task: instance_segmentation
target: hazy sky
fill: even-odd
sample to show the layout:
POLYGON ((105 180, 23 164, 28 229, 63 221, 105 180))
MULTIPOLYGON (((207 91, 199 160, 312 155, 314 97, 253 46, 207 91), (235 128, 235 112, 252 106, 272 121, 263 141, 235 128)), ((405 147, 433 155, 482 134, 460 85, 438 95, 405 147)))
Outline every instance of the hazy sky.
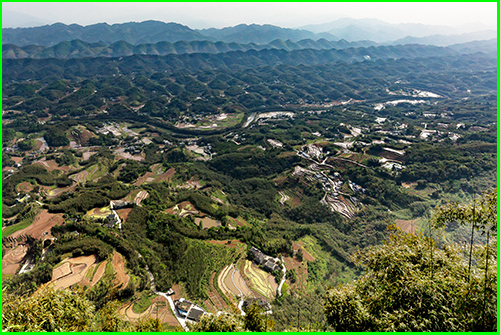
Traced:
POLYGON ((233 26, 242 23, 273 24, 292 28, 310 24, 330 22, 342 17, 361 18, 376 18, 389 23, 418 23, 455 26, 480 22, 490 28, 496 29, 497 15, 497 3, 462 2, 452 3, 389 3, 385 2, 371 3, 342 3, 338 2, 302 3, 275 2, 271 3, 233 3, 201 2, 139 3, 121 2, 81 3, 62 2, 52 3, 23 2, 7 3, 3 2, 3 27, 24 26, 29 22, 36 25, 60 22, 68 24, 75 23, 86 25, 105 21, 110 24, 153 19, 168 22, 178 22, 193 28, 200 28, 233 26))

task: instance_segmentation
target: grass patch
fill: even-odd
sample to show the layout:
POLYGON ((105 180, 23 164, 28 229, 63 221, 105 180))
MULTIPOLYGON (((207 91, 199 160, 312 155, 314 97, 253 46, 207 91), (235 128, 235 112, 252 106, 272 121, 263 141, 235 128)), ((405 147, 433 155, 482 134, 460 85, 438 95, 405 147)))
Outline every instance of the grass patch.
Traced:
POLYGON ((2 237, 6 237, 20 230, 24 229, 28 227, 33 223, 34 219, 34 217, 30 218, 27 218, 16 224, 8 226, 4 229, 2 231, 2 237))
POLYGON ((107 262, 105 269, 104 277, 106 277, 112 279, 114 277, 115 273, 114 269, 112 265, 112 261, 110 260, 111 261, 107 262))
POLYGON ((223 194, 221 190, 218 189, 213 192, 212 193, 213 196, 219 199, 224 202, 227 202, 227 198, 226 195, 223 194))
POLYGON ((156 295, 153 294, 149 291, 143 291, 140 295, 138 301, 135 302, 132 308, 133 312, 139 314, 143 313, 151 306, 152 302, 152 301, 156 295))

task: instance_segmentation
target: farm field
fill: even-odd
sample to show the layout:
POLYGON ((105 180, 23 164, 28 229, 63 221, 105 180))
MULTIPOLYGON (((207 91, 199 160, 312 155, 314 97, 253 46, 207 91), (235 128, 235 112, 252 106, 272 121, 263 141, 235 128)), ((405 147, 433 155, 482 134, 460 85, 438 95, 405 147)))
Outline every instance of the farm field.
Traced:
POLYGON ((12 249, 5 251, 4 252, 2 260, 2 275, 5 276, 10 275, 14 275, 21 266, 22 265, 22 261, 27 253, 28 249, 26 245, 18 245, 12 249))
POLYGON ((97 261, 96 255, 89 256, 82 256, 74 258, 68 258, 62 261, 62 264, 53 270, 52 278, 53 279, 49 282, 54 284, 58 288, 67 288, 75 284, 80 283, 84 285, 89 285, 88 281, 85 276, 90 269, 97 261), (83 279, 86 282, 82 282, 83 279))
POLYGON ((213 218, 207 217, 203 217, 205 218, 195 218, 195 223, 199 225, 201 222, 203 230, 204 229, 207 229, 213 227, 220 227, 221 225, 220 221, 212 219, 213 218))
POLYGON ((109 215, 113 213, 112 212, 109 206, 105 206, 107 207, 100 208, 96 208, 89 210, 86 214, 86 216, 96 219, 101 218, 105 218, 109 215))
POLYGON ((115 251, 113 254, 112 263, 112 265, 116 275, 114 283, 116 288, 117 286, 118 290, 126 288, 130 279, 130 276, 126 273, 125 268, 125 260, 123 256, 115 251))
POLYGON ((249 297, 254 296, 252 291, 248 288, 240 274, 239 270, 234 267, 234 263, 225 267, 222 271, 218 279, 219 286, 225 295, 229 297, 234 297, 234 299, 238 301, 241 296, 245 297, 249 297))
POLYGON ((33 219, 33 223, 26 227, 9 234, 7 231, 8 227, 3 231, 3 236, 7 236, 9 235, 13 238, 16 238, 22 235, 28 235, 38 239, 45 237, 46 238, 52 238, 52 235, 50 233, 50 229, 54 226, 62 224, 64 220, 61 213, 55 214, 48 213, 48 211, 44 209, 33 219))
POLYGON ((415 234, 417 230, 417 223, 416 225, 417 219, 409 220, 395 219, 395 224, 405 232, 415 234))
POLYGON ((274 298, 278 285, 275 281, 275 278, 270 274, 264 271, 259 268, 252 262, 248 260, 244 260, 243 269, 244 274, 249 278, 252 284, 252 288, 267 298, 270 299, 274 298))

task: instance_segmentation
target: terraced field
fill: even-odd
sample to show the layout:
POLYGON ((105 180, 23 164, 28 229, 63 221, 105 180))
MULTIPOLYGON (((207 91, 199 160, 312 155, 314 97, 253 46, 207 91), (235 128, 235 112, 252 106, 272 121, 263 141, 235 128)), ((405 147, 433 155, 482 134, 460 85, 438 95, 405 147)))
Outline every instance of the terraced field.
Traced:
POLYGON ((243 271, 245 275, 249 278, 252 284, 252 289, 256 290, 257 292, 270 299, 274 298, 278 285, 275 281, 275 278, 270 274, 264 271, 259 268, 249 260, 244 261, 243 271))

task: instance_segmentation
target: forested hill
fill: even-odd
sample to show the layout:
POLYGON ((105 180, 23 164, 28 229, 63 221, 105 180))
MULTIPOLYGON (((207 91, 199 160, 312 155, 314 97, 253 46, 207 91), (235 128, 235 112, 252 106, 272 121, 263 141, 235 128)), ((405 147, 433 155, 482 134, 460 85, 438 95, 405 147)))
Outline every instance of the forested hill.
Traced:
POLYGON ((156 55, 195 53, 220 53, 232 51, 265 50, 263 49, 277 49, 289 51, 303 49, 345 49, 355 47, 367 47, 377 45, 370 41, 349 42, 342 40, 336 41, 304 39, 297 42, 290 40, 277 39, 265 44, 247 43, 233 43, 205 41, 178 41, 173 43, 165 41, 154 43, 150 43, 134 45, 124 41, 120 41, 109 44, 103 42, 93 43, 78 40, 64 41, 49 47, 33 45, 23 46, 19 46, 12 44, 4 44, 2 50, 2 58, 6 59, 19 58, 72 58, 95 57, 115 57, 130 56, 135 54, 156 55))
MULTIPOLYGON (((239 51, 216 54, 201 53, 163 56, 137 55, 121 58, 88 58, 64 60, 56 59, 3 59, 3 77, 4 81, 33 79, 37 80, 52 76, 57 76, 70 79, 77 77, 87 77, 95 75, 105 75, 139 73, 148 73, 183 70, 194 71, 216 69, 240 69, 261 66, 273 66, 281 64, 290 65, 314 65, 345 62, 373 61, 384 59, 409 59, 425 57, 441 57, 458 56, 459 52, 446 48, 432 46, 412 45, 405 45, 401 46, 382 46, 378 47, 320 50, 307 49, 290 51, 281 50, 239 51)), ((478 55, 475 59, 482 58, 478 55)))

